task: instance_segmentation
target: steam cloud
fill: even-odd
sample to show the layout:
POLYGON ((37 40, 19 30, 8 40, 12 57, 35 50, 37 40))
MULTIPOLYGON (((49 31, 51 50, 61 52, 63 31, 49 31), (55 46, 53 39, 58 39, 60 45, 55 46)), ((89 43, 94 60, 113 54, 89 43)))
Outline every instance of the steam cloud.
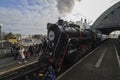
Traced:
POLYGON ((71 12, 71 11, 73 8, 75 4, 75 1, 82 1, 80 0, 57 0, 57 5, 58 11, 62 14, 68 13, 71 12))

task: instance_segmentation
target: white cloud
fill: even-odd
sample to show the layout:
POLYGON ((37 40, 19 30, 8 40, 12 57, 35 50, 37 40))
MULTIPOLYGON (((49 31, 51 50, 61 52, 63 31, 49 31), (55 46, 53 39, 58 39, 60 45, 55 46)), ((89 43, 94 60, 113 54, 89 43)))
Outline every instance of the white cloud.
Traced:
MULTIPOLYGON (((0 23, 2 23, 4 25, 3 28, 4 31, 9 30, 14 32, 15 33, 20 33, 27 34, 25 33, 30 34, 30 33, 32 34, 36 33, 37 34, 41 33, 46 34, 46 26, 48 22, 55 22, 58 16, 58 12, 55 6, 55 3, 49 3, 49 5, 47 0, 30 0, 33 2, 29 3, 31 1, 27 0, 20 0, 22 1, 20 5, 16 6, 18 8, 6 8, 0 7, 0 23)), ((17 0, 13 0, 14 3, 17 0)))
MULTIPOLYGON (((2 23, 4 25, 3 28, 4 31, 9 31, 9 30, 14 32, 14 33, 31 34, 37 33, 37 34, 41 33, 46 34, 46 26, 48 22, 56 22, 58 18, 59 14, 58 9, 57 10, 58 6, 57 7, 59 1, 64 1, 62 0, 10 0, 11 2, 11 3, 15 4, 15 7, 13 8, 8 8, 0 7, 0 23, 2 23)), ((111 0, 83 0, 80 2, 78 2, 79 0, 75 2, 75 4, 70 2, 70 6, 71 6, 69 11, 67 11, 71 13, 65 15, 67 15, 66 19, 75 21, 76 20, 80 20, 81 16, 83 17, 87 16, 86 17, 94 21, 99 15, 117 1, 117 0, 112 3, 111 4, 111 0), (72 8, 72 12, 70 12, 71 10, 72 8), (74 7, 72 6, 75 5, 74 7)), ((68 9, 69 5, 68 6, 64 4, 68 9)), ((71 1, 76 1, 74 0, 69 0, 71 1)), ((66 1, 70 1, 68 0, 66 0, 66 1)), ((62 2, 61 4, 63 4, 62 2)))

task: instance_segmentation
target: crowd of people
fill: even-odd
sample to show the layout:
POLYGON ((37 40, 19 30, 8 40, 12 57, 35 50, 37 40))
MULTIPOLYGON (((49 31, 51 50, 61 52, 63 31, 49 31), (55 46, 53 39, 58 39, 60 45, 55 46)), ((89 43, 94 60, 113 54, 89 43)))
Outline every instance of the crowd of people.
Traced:
MULTIPOLYGON (((40 56, 43 52, 44 55, 49 53, 46 53, 51 49, 47 49, 50 47, 47 45, 48 43, 46 39, 44 39, 43 38, 42 43, 34 45, 31 45, 27 48, 26 48, 23 46, 19 44, 14 44, 11 49, 11 53, 13 54, 15 60, 19 60, 18 61, 19 64, 26 63, 27 62, 29 57, 35 57, 40 56)), ((43 64, 42 63, 41 68, 38 74, 38 75, 40 79, 41 80, 55 80, 56 77, 55 72, 51 63, 47 60, 47 64, 43 64)))
POLYGON ((42 44, 37 44, 35 45, 30 45, 28 50, 31 57, 32 56, 39 56, 40 55, 41 45, 42 44))
POLYGON ((19 44, 13 44, 12 49, 11 47, 11 52, 13 55, 15 60, 19 60, 18 61, 19 64, 24 63, 26 63, 29 57, 35 57, 40 55, 41 46, 40 45, 42 44, 30 45, 28 49, 23 46, 19 44))

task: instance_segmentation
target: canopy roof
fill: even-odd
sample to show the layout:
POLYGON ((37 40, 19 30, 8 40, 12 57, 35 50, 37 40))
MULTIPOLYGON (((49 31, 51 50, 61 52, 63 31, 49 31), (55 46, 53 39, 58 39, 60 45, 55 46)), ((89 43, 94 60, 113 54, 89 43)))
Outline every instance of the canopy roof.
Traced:
POLYGON ((94 23, 91 27, 93 29, 101 30, 104 34, 108 34, 115 30, 120 30, 120 2, 117 3, 104 12, 94 23))

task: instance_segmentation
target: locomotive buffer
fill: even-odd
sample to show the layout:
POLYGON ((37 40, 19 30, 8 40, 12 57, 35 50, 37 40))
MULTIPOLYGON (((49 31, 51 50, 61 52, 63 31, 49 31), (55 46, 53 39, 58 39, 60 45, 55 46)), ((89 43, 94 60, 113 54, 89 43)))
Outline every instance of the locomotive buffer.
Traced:
POLYGON ((73 66, 65 72, 59 76, 58 75, 57 80, 120 80, 120 62, 118 54, 119 54, 117 48, 117 46, 115 44, 115 40, 109 40, 105 42, 98 47, 88 55, 73 66))

